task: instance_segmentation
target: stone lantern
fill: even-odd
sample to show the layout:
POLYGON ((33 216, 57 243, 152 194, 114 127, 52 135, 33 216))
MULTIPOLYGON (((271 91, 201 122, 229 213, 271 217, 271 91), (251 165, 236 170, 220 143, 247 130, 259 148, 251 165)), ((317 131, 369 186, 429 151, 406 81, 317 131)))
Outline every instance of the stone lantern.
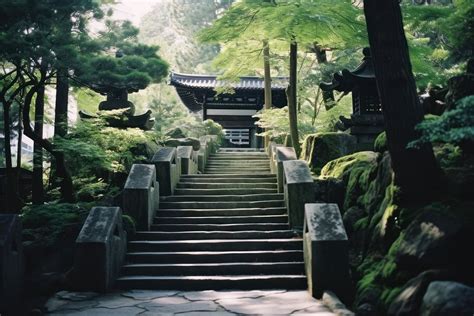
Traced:
POLYGON ((355 70, 351 71, 344 69, 334 74, 332 82, 328 83, 321 83, 320 88, 324 91, 334 90, 345 93, 352 93, 352 98, 353 112, 350 118, 340 117, 339 129, 344 131, 350 128, 350 133, 356 137, 361 149, 371 149, 374 141, 378 134, 384 130, 384 123, 381 105, 376 84, 374 68, 369 48, 364 48, 363 53, 364 57, 361 64, 355 70))

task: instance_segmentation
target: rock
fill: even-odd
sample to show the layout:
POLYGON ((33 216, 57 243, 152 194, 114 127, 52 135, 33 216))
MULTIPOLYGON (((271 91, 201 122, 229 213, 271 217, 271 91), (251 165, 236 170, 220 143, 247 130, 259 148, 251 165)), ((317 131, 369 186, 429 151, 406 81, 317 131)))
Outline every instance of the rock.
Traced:
POLYGON ((400 294, 396 297, 390 305, 388 311, 388 316, 403 316, 418 315, 420 310, 421 303, 429 284, 434 280, 445 280, 453 277, 452 273, 445 270, 427 270, 407 282, 403 287, 400 294))
POLYGON ((167 136, 171 138, 186 138, 186 136, 184 132, 183 132, 181 128, 177 127, 178 128, 174 128, 165 133, 165 136, 167 136))
POLYGON ((165 141, 165 146, 169 147, 188 146, 192 146, 194 151, 198 151, 200 148, 200 143, 199 139, 193 138, 187 137, 189 138, 172 138, 165 141))
POLYGON ((445 99, 447 106, 448 110, 452 109, 456 107, 456 102, 466 96, 474 95, 474 58, 471 58, 468 62, 467 69, 466 73, 461 75, 455 76, 449 79, 447 84, 449 89, 445 99))
POLYGON ((302 158, 307 161, 311 169, 318 173, 324 165, 330 161, 355 152, 357 143, 356 137, 345 133, 338 133, 332 132, 330 133, 318 133, 307 136, 303 143, 302 158))
POLYGON ((463 257, 465 250, 461 246, 469 239, 469 235, 463 230, 463 224, 462 220, 449 214, 445 214, 440 211, 426 210, 421 213, 407 228, 405 231, 396 255, 396 262, 400 269, 404 269, 412 271, 416 270, 453 267, 466 261, 463 257))
POLYGON ((460 283, 444 281, 437 281, 430 284, 423 298, 423 301, 420 310, 420 315, 425 316, 442 316, 447 315, 466 316, 470 316, 474 315, 474 287, 470 287, 460 283))
POLYGON ((317 202, 336 203, 342 210, 343 204, 345 191, 345 187, 343 182, 336 178, 328 177, 330 178, 318 179, 314 179, 314 186, 315 198, 317 202))
POLYGON ((374 145, 374 151, 376 152, 383 153, 388 150, 386 132, 383 132, 379 134, 375 140, 374 145))
POLYGON ((364 152, 359 152, 336 159, 329 162, 322 168, 321 173, 321 178, 328 177, 332 177, 340 179, 347 183, 351 170, 356 167, 360 167, 369 168, 377 165, 377 162, 379 155, 378 153, 370 151, 362 151, 364 152))
POLYGON ((354 206, 350 208, 344 213, 343 220, 344 226, 349 237, 351 237, 353 233, 355 230, 355 226, 356 222, 363 218, 367 216, 366 212, 360 208, 356 206, 354 206))
POLYGON ((452 167, 450 168, 445 168, 444 171, 446 175, 447 179, 449 192, 455 196, 458 196, 459 198, 468 200, 468 199, 472 200, 473 198, 472 194, 474 186, 474 169, 471 167, 466 168, 460 167, 452 167))
POLYGON ((368 303, 363 303, 356 308, 356 315, 361 316, 376 316, 377 314, 376 309, 372 304, 368 303))

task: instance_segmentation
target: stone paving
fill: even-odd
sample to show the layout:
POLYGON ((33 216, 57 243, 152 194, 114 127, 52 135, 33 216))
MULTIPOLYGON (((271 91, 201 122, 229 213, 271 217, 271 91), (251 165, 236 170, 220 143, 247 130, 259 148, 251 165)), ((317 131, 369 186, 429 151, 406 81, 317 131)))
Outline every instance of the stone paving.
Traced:
POLYGON ((321 302, 312 298, 306 291, 293 291, 279 290, 263 291, 259 290, 249 291, 199 291, 193 292, 133 290, 129 291, 100 295, 96 293, 88 292, 83 293, 62 291, 58 293, 46 303, 47 315, 74 315, 92 316, 111 315, 115 316, 130 315, 170 315, 191 316, 220 315, 224 316, 241 315, 309 315, 324 316, 335 315, 321 302))

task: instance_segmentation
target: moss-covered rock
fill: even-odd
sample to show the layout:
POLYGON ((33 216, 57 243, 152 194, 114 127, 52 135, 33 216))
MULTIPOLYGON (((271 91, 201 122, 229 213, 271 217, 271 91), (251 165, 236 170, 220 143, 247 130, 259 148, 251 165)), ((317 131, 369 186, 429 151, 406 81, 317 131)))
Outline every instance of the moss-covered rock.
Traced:
POLYGON ((382 153, 388 150, 388 149, 386 133, 385 131, 381 133, 380 133, 375 140, 374 145, 374 151, 381 153, 382 153))
POLYGON ((185 138, 187 137, 183 130, 181 128, 177 127, 170 130, 165 133, 165 136, 172 138, 185 138))
POLYGON ((356 150, 357 141, 355 137, 345 133, 327 132, 329 133, 319 133, 308 135, 303 142, 302 153, 302 159, 308 162, 308 164, 313 171, 318 174, 323 166, 330 161, 355 152, 356 150))
POLYGON ((200 143, 199 139, 195 138, 188 137, 186 138, 179 138, 177 139, 173 138, 169 139, 164 142, 164 145, 168 147, 188 146, 192 146, 194 151, 196 151, 200 149, 200 143))
POLYGON ((340 179, 347 183, 349 177, 352 170, 356 168, 371 168, 377 165, 377 161, 379 154, 374 152, 368 151, 359 152, 336 159, 329 162, 321 169, 321 177, 331 177, 340 179))

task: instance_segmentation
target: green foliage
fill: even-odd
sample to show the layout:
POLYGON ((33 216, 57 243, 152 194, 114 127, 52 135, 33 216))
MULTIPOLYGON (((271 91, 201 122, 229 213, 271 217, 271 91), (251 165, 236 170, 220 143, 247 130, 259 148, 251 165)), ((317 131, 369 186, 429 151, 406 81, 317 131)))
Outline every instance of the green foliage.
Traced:
POLYGON ((452 144, 447 143, 445 144, 438 144, 433 147, 434 153, 436 158, 438 162, 442 168, 459 167, 463 167, 463 156, 462 151, 460 147, 452 144))
POLYGON ((409 144, 409 147, 415 147, 422 143, 435 142, 459 144, 465 141, 472 141, 474 138, 474 96, 468 96, 458 101, 456 107, 443 113, 440 117, 430 117, 426 119, 417 126, 417 130, 421 131, 422 135, 419 139, 409 144))
POLYGON ((81 227, 87 216, 90 208, 90 204, 75 204, 59 203, 57 204, 48 204, 37 206, 28 206, 23 209, 21 217, 23 225, 23 240, 29 245, 37 247, 58 247, 66 245, 70 246, 73 244, 81 227))
POLYGON ((155 132, 145 132, 139 129, 118 129, 106 126, 100 119, 96 121, 80 121, 66 138, 59 138, 55 139, 55 145, 65 153, 67 162, 73 176, 73 181, 78 199, 84 201, 97 200, 117 193, 119 187, 121 189, 123 179, 130 169, 133 163, 140 162, 150 158, 156 147, 154 143, 156 136, 155 132))
POLYGON ((127 238, 130 239, 134 237, 136 233, 136 223, 132 216, 126 215, 122 215, 123 225, 124 230, 127 232, 127 238))
POLYGON ((73 89, 73 93, 75 97, 77 104, 78 109, 85 111, 89 113, 96 113, 97 109, 100 102, 105 100, 105 98, 99 94, 89 89, 83 88, 77 88, 77 87, 73 89))
POLYGON ((106 20, 106 30, 100 33, 98 39, 96 39, 98 50, 82 56, 81 61, 81 66, 76 70, 75 75, 80 82, 86 84, 97 92, 108 92, 111 88, 118 89, 125 89, 131 92, 145 88, 152 83, 158 83, 168 74, 168 64, 160 58, 157 54, 159 47, 146 45, 139 43, 137 39, 138 29, 133 26, 130 21, 118 21, 106 20))

